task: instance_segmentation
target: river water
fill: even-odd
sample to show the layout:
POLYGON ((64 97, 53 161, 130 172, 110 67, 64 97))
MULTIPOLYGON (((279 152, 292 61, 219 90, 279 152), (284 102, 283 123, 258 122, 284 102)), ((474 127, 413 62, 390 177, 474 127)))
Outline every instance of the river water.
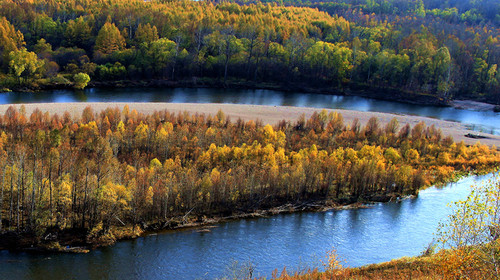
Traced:
POLYGON ((475 111, 458 109, 450 107, 428 106, 417 105, 352 96, 346 96, 322 94, 295 93, 269 90, 244 90, 197 88, 178 88, 174 89, 154 88, 126 88, 120 89, 90 88, 83 91, 59 90, 31 93, 0 93, 0 104, 54 102, 60 103, 69 102, 159 102, 182 103, 218 103, 286 106, 309 107, 381 112, 416 115, 460 122, 467 124, 473 130, 500 135, 500 114, 492 111, 475 111))
POLYGON ((441 187, 432 187, 420 192, 418 198, 388 203, 378 203, 364 209, 336 210, 317 213, 299 213, 278 215, 265 218, 239 220, 220 224, 206 233, 195 229, 167 232, 118 243, 111 247, 92 251, 87 254, 37 254, 0 252, 0 279, 192 279, 212 279, 230 275, 250 264, 254 269, 254 276, 270 277, 274 269, 296 271, 309 267, 321 267, 320 260, 324 258, 327 251, 334 248, 348 266, 357 266, 386 261, 405 256, 415 256, 421 253, 433 239, 438 223, 451 212, 446 204, 465 198, 470 191, 470 185, 486 181, 492 175, 468 177, 458 182, 441 187))

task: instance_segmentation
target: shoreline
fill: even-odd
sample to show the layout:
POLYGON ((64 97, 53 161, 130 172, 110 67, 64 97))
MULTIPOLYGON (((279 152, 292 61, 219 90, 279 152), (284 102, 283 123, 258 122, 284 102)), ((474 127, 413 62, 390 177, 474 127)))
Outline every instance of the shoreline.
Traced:
MULTIPOLYGON (((285 85, 284 83, 262 82, 256 82, 244 80, 229 80, 225 83, 217 79, 192 77, 194 78, 174 81, 162 79, 140 80, 93 81, 89 82, 87 88, 110 88, 114 89, 127 88, 141 88, 145 87, 152 88, 196 88, 229 89, 266 90, 271 90, 289 92, 301 92, 313 94, 338 95, 347 96, 356 96, 380 100, 400 102, 408 104, 423 105, 446 106, 462 109, 483 111, 488 110, 496 111, 500 109, 500 104, 490 103, 486 100, 479 99, 477 100, 460 99, 446 100, 437 96, 427 93, 410 91, 397 88, 376 86, 368 84, 346 84, 341 87, 315 86, 313 87, 305 83, 295 83, 288 81, 285 85)), ((73 86, 63 85, 47 85, 37 88, 23 88, 11 90, 7 88, 6 92, 14 91, 21 92, 35 92, 55 90, 74 90, 73 86)))
POLYGON ((256 209, 245 212, 235 212, 230 215, 198 216, 181 216, 171 217, 168 221, 159 223, 152 223, 145 225, 130 225, 123 229, 119 227, 111 228, 112 239, 107 238, 91 241, 84 241, 90 232, 84 232, 80 229, 74 229, 67 231, 59 231, 50 233, 46 236, 52 236, 50 239, 36 237, 31 233, 25 232, 7 231, 0 234, 0 251, 5 250, 12 252, 47 253, 88 253, 92 250, 111 246, 121 241, 129 240, 175 231, 191 230, 202 233, 210 232, 210 229, 224 223, 238 220, 264 218, 284 214, 289 214, 303 212, 321 212, 368 208, 373 204, 382 202, 390 202, 396 200, 401 200, 418 197, 416 195, 402 196, 396 193, 392 193, 385 196, 376 196, 362 202, 347 201, 339 202, 330 199, 324 200, 313 200, 293 204, 289 203, 279 206, 266 209, 256 209), (70 241, 66 238, 72 233, 73 237, 70 241))
MULTIPOLYGON (((266 124, 274 125, 283 120, 294 122, 298 120, 303 113, 307 119, 315 112, 321 112, 321 108, 301 107, 258 105, 230 104, 204 103, 155 103, 99 102, 90 102, 88 103, 40 103, 18 104, 8 104, 0 105, 0 114, 5 114, 8 107, 13 106, 19 110, 21 106, 24 106, 28 116, 37 108, 43 112, 56 113, 61 116, 66 110, 74 118, 80 118, 82 111, 89 105, 96 114, 108 108, 117 108, 122 110, 125 105, 129 105, 130 111, 135 110, 139 113, 147 114, 156 111, 168 110, 177 114, 186 112, 194 114, 216 115, 220 109, 234 122, 240 118, 244 121, 255 120, 259 120, 266 124)), ((424 122, 428 126, 434 125, 437 128, 442 130, 443 136, 452 136, 455 142, 463 142, 468 145, 475 145, 478 141, 482 144, 499 147, 500 145, 500 135, 495 135, 475 132, 467 128, 465 124, 457 122, 435 119, 427 117, 377 112, 369 112, 339 109, 324 109, 330 112, 337 112, 343 115, 345 125, 350 125, 353 120, 357 118, 363 127, 371 117, 376 117, 382 127, 394 118, 398 119, 400 127, 408 124, 412 127, 420 122, 424 122), (470 134, 482 136, 477 138, 471 138, 470 134)))
MULTIPOLYGON (((192 77, 191 79, 177 80, 175 81, 163 79, 137 80, 94 81, 89 82, 87 88, 97 87, 98 88, 111 88, 115 89, 126 88, 141 88, 145 87, 154 88, 204 88, 223 89, 272 90, 288 92, 301 92, 315 94, 337 95, 350 96, 357 96, 381 100, 400 102, 410 104, 422 105, 451 106, 446 100, 432 94, 416 92, 389 87, 383 87, 367 84, 345 84, 341 87, 337 86, 316 85, 312 86, 306 83, 295 83, 287 80, 287 83, 265 82, 258 82, 243 80, 229 80, 225 83, 218 79, 192 77)), ((34 92, 52 90, 75 90, 71 85, 45 85, 37 88, 25 88, 15 89, 12 91, 25 92, 34 92)))
POLYGON ((456 100, 451 100, 449 103, 450 106, 455 108, 458 109, 468 110, 479 111, 495 111, 498 106, 498 105, 482 102, 480 102, 472 100, 462 100, 458 99, 456 100))

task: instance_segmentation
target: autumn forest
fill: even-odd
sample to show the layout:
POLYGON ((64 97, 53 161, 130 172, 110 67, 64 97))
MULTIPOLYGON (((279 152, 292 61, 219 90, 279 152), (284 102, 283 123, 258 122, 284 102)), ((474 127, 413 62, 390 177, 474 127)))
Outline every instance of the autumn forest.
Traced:
POLYGON ((63 115, 44 113, 37 109, 30 115, 11 106, 0 119, 0 216, 2 229, 42 233, 52 228, 77 228, 89 230, 86 242, 93 243, 92 236, 110 235, 109 226, 158 225, 168 228, 175 217, 200 220, 216 216, 226 216, 288 204, 298 205, 309 202, 351 203, 358 201, 385 201, 405 195, 415 194, 423 187, 452 180, 458 175, 470 172, 487 172, 493 170, 500 160, 500 154, 495 148, 482 145, 467 146, 442 135, 439 129, 424 124, 400 126, 396 118, 383 127, 375 117, 362 127, 357 120, 345 125, 342 115, 324 110, 307 119, 303 117, 293 123, 283 121, 275 126, 265 125, 258 121, 229 120, 221 110, 216 116, 174 114, 164 111, 143 115, 125 106, 122 110, 113 107, 98 113, 87 107, 76 121, 67 112, 63 115))
MULTIPOLYGON (((260 120, 259 111, 249 106, 252 118, 218 110, 211 115, 199 113, 206 103, 186 112, 162 110, 154 111, 145 102, 140 110, 132 104, 119 108, 108 102, 104 111, 96 111, 97 105, 57 114, 40 104, 39 109, 27 110, 25 105, 5 105, 0 114, 0 249, 52 252, 83 252, 121 240, 188 226, 201 235, 211 231, 200 227, 248 217, 265 217, 281 213, 369 208, 379 201, 381 205, 403 205, 406 198, 415 198, 423 188, 454 182, 468 175, 499 172, 500 154, 496 146, 497 135, 469 130, 468 123, 434 122, 471 142, 457 142, 439 128, 407 117, 357 119, 366 112, 345 111, 346 121, 338 111, 321 109, 300 116, 281 106, 279 113, 295 116, 268 124, 260 120), (482 138, 491 145, 471 141, 482 138)), ((85 96, 84 88, 182 88, 212 87, 232 94, 234 89, 276 89, 286 97, 294 92, 359 96, 425 105, 430 112, 458 100, 487 107, 494 120, 500 107, 500 1, 496 0, 258 0, 193 1, 185 0, 0 0, 0 92, 7 96, 49 90, 56 96, 59 90, 85 96)), ((466 200, 454 204, 458 211, 448 216, 450 229, 441 224, 441 243, 459 240, 459 246, 435 254, 431 243, 421 257, 358 269, 343 269, 333 250, 323 272, 308 270, 309 274, 290 276, 323 279, 349 279, 374 273, 374 279, 386 279, 385 268, 397 279, 406 272, 446 278, 499 274, 500 230, 498 226, 500 187, 496 176, 483 188, 476 188, 466 200), (482 235, 484 242, 461 243, 469 233, 482 235)), ((0 265, 17 272, 16 254, 0 254, 0 265)), ((383 228, 397 227, 402 207, 395 207, 395 223, 383 228)), ((60 262, 47 259, 40 263, 45 270, 60 262)), ((95 268, 92 258, 87 269, 95 268)), ((283 279, 291 279, 284 269, 283 279)))
POLYGON ((0 88, 13 89, 84 88, 88 83, 100 85, 128 85, 144 81, 170 82, 174 86, 180 84, 192 86, 222 86, 249 85, 254 87, 281 86, 285 80, 287 89, 317 89, 329 92, 333 91, 378 92, 377 97, 396 99, 390 94, 379 94, 383 91, 406 96, 415 94, 427 102, 439 103, 453 98, 467 98, 499 104, 500 100, 500 72, 497 64, 500 60, 499 5, 497 1, 443 1, 428 0, 402 1, 398 0, 382 1, 377 0, 325 2, 317 1, 253 1, 245 0, 214 2, 207 1, 71 0, 5 0, 0 2, 0 88))

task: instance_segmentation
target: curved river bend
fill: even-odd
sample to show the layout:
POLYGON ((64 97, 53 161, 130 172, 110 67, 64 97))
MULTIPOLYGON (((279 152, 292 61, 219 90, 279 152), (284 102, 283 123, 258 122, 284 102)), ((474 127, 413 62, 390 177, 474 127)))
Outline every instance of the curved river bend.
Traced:
POLYGON ((473 130, 500 135, 500 114, 492 111, 474 111, 458 109, 450 107, 429 106, 417 105, 352 96, 346 96, 322 94, 314 94, 265 90, 212 89, 208 88, 123 88, 119 89, 91 88, 84 91, 59 90, 30 93, 0 93, 0 104, 54 102, 58 103, 71 102, 159 102, 182 103, 218 103, 286 106, 308 107, 380 112, 415 115, 460 122, 467 124, 473 130))
POLYGON ((431 241, 439 221, 445 218, 451 212, 446 204, 465 198, 470 190, 470 185, 486 181, 491 175, 477 177, 473 176, 441 188, 434 187, 421 191, 418 198, 405 200, 400 202, 374 204, 370 208, 309 213, 282 214, 265 218, 241 220, 219 224, 209 232, 199 232, 195 229, 169 232, 128 241, 122 241, 111 247, 92 251, 87 254, 56 254, 38 255, 0 251, 0 279, 205 279, 211 279, 233 274, 229 267, 250 262, 255 268, 254 276, 263 276, 270 277, 274 269, 280 270, 286 266, 289 272, 320 265, 319 260, 323 258, 328 250, 335 248, 340 256, 347 260, 348 266, 357 266, 386 261, 404 256, 414 256, 422 252, 431 241))

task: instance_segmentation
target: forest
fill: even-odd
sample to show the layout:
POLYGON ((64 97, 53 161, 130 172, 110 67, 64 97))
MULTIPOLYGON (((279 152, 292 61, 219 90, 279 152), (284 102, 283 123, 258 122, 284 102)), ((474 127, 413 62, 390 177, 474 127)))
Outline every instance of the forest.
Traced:
POLYGON ((478 144, 469 146, 442 135, 441 131, 433 126, 428 127, 423 123, 401 126, 396 118, 382 126, 375 117, 362 126, 357 119, 346 125, 341 114, 324 110, 314 113, 308 120, 303 116, 293 123, 284 120, 273 126, 257 121, 232 121, 220 110, 215 116, 161 111, 145 115, 129 109, 128 105, 121 109, 111 108, 96 113, 88 106, 76 120, 67 112, 61 116, 36 110, 29 116, 22 105, 19 110, 11 106, 0 119, 0 231, 28 233, 46 237, 49 231, 76 229, 86 232, 87 243, 100 242, 100 236, 108 234, 111 227, 147 227, 152 224, 167 226, 177 217, 182 217, 187 222, 237 214, 289 204, 320 203, 330 202, 340 204, 373 201, 383 201, 417 193, 423 187, 454 180, 459 176, 473 172, 491 172, 500 164, 500 154, 495 147, 478 144))
POLYGON ((127 85, 142 81, 163 82, 193 86, 224 86, 247 85, 255 87, 280 86, 290 89, 314 89, 327 92, 378 92, 377 98, 396 99, 396 93, 407 97, 415 93, 422 100, 428 97, 438 103, 453 99, 464 98, 500 104, 500 72, 497 65, 500 60, 500 3, 492 0, 468 1, 404 0, 342 0, 332 1, 270 0, 258 1, 242 0, 214 2, 209 1, 119 0, 5 0, 0 2, 0 87, 4 90, 30 90, 54 88, 71 88, 82 89, 88 85, 127 85))

